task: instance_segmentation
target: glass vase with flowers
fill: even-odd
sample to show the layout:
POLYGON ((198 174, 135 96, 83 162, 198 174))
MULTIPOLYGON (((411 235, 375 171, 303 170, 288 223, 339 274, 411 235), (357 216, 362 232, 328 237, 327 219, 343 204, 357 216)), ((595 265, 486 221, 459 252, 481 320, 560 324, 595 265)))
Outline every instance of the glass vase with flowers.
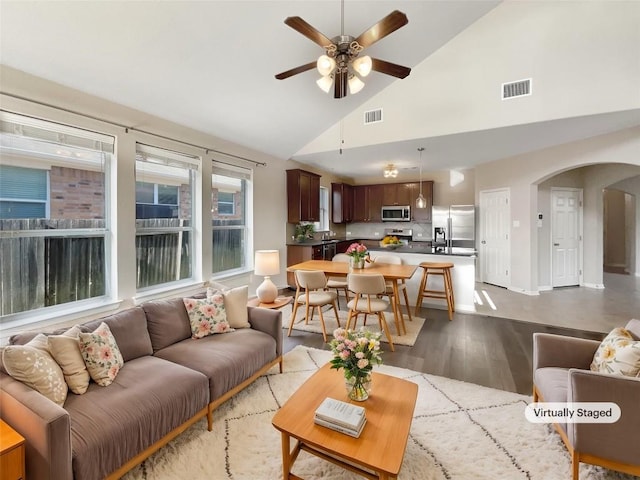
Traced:
POLYGON ((371 372, 375 364, 382 364, 380 344, 381 332, 372 332, 363 328, 356 330, 347 330, 339 327, 333 333, 334 338, 330 341, 330 348, 335 357, 330 361, 332 369, 343 369, 347 391, 349 398, 358 401, 364 401, 369 397, 371 389, 371 372))

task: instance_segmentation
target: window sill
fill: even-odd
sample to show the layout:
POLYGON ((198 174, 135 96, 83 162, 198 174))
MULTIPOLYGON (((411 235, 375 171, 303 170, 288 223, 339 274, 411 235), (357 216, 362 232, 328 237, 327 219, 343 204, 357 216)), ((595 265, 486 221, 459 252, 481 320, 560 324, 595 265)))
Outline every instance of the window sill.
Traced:
POLYGON ((222 272, 218 274, 211 274, 211 280, 217 281, 224 280, 231 281, 229 280, 239 279, 246 280, 246 275, 253 273, 253 268, 245 268, 241 269, 231 271, 222 272))
POLYGON ((124 302, 115 300, 104 298, 78 302, 71 305, 67 304, 9 315, 4 317, 0 320, 2 328, 1 339, 3 344, 5 339, 16 333, 27 331, 39 331, 56 327, 61 327, 67 324, 77 323, 79 320, 84 321, 93 317, 97 318, 103 314, 117 311, 124 302))
POLYGON ((192 280, 188 280, 183 282, 178 282, 165 285, 150 287, 143 290, 140 290, 133 300, 135 305, 138 305, 144 302, 163 298, 167 298, 190 295, 201 292, 205 287, 205 283, 201 281, 195 282, 192 280))

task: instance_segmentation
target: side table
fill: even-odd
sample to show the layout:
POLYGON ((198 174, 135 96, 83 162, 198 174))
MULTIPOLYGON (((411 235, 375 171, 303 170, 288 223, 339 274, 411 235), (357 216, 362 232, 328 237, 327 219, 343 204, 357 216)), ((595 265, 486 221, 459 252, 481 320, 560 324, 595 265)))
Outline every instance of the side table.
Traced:
POLYGON ((294 297, 286 296, 279 296, 271 303, 263 303, 256 297, 248 300, 247 305, 253 307, 257 307, 271 309, 279 309, 291 303, 294 297))
POLYGON ((0 470, 3 480, 23 480, 25 477, 25 439, 6 423, 0 419, 0 470))

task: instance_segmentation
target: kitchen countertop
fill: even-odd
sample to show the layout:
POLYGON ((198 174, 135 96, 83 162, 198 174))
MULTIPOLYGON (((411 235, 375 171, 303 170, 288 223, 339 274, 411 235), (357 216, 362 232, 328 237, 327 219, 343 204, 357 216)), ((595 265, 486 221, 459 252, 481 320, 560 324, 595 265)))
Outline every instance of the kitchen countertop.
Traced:
POLYGON ((287 246, 319 246, 328 243, 336 243, 344 241, 348 241, 342 237, 332 237, 326 240, 316 239, 310 239, 300 242, 292 240, 286 243, 287 246))
POLYGON ((435 248, 427 244, 424 245, 414 243, 394 248, 376 247, 370 247, 369 250, 378 252, 382 251, 391 253, 395 252, 400 253, 429 254, 436 255, 471 257, 476 256, 477 253, 475 249, 456 247, 452 248, 451 252, 446 251, 439 251, 435 248))

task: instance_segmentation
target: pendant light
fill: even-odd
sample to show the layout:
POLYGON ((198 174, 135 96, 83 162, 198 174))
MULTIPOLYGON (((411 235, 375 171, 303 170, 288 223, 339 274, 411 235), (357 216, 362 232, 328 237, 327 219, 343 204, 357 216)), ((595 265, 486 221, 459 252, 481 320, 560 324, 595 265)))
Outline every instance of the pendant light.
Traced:
POLYGON ((427 203, 425 197, 423 196, 422 189, 422 152, 424 151, 424 147, 419 147, 417 150, 419 151, 420 159, 420 166, 419 164, 420 172, 420 184, 419 182, 420 187, 420 191, 419 195, 416 200, 415 204, 417 209, 422 209, 426 208, 427 203))

